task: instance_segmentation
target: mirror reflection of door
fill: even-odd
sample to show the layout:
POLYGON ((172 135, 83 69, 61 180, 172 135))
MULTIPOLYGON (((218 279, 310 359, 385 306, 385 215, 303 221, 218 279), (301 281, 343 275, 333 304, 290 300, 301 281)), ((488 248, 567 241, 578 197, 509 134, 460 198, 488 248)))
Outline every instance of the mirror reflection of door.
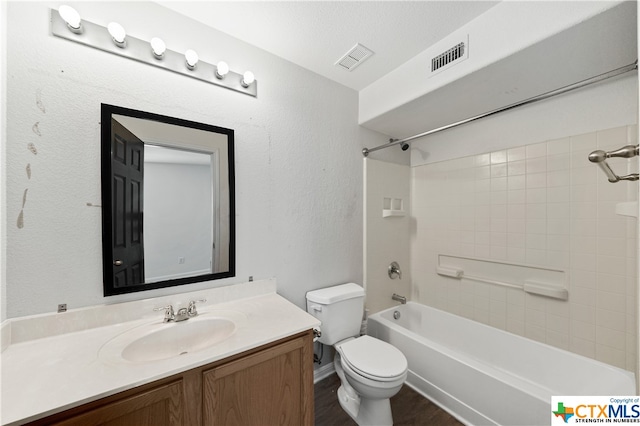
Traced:
POLYGON ((191 151, 177 148, 146 144, 144 162, 145 177, 144 186, 144 210, 145 283, 155 282, 197 275, 212 274, 216 269, 216 254, 215 256, 217 213, 215 192, 217 171, 215 154, 191 151))
POLYGON ((113 266, 114 286, 120 288, 138 284, 145 281, 144 274, 144 262, 142 209, 143 205, 144 145, 141 140, 115 120, 111 119, 112 131, 112 199, 113 217, 112 224, 113 246, 113 266))

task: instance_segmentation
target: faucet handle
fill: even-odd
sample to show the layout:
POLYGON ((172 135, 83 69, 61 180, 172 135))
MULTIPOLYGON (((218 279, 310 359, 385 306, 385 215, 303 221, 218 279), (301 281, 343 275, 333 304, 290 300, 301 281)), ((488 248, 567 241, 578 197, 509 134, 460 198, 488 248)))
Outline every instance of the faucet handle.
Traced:
POLYGON ((198 300, 192 300, 189 302, 188 311, 188 315, 191 316, 197 316, 198 314, 197 310, 196 309, 196 303, 201 303, 206 302, 206 299, 202 299, 198 300))
POLYGON ((402 273, 399 265, 398 262, 394 261, 389 265, 388 270, 388 274, 391 279, 393 279, 397 278, 402 279, 402 273))
POLYGON ((168 305, 164 307, 155 308, 152 310, 157 311, 165 310, 164 322, 168 322, 174 320, 175 316, 174 311, 172 305, 168 305))

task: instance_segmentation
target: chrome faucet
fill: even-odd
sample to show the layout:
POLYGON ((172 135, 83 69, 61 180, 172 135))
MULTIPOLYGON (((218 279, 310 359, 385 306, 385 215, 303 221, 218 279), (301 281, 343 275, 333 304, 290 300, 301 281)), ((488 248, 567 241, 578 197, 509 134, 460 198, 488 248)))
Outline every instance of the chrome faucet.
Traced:
POLYGON ((163 322, 179 322, 187 320, 198 315, 196 307, 196 303, 202 302, 206 302, 206 299, 199 300, 190 300, 188 308, 183 308, 179 309, 176 314, 172 305, 168 305, 164 307, 154 308, 154 311, 164 310, 165 312, 164 318, 163 322))
POLYGON ((174 310, 172 305, 166 305, 168 306, 158 308, 154 308, 154 311, 158 311, 163 310, 165 311, 164 319, 163 322, 170 322, 175 320, 175 315, 174 310))
POLYGON ((392 296, 392 300, 400 302, 402 304, 406 304, 407 300, 406 301, 406 297, 398 295, 399 294, 394 293, 392 296))
POLYGON ((192 300, 189 302, 189 306, 187 312, 188 316, 190 317, 194 317, 198 315, 198 313, 196 307, 196 303, 206 302, 206 299, 203 299, 199 300, 192 300))
POLYGON ((182 308, 178 310, 178 311, 175 315, 174 321, 177 322, 179 322, 184 321, 189 319, 188 312, 187 308, 182 308))

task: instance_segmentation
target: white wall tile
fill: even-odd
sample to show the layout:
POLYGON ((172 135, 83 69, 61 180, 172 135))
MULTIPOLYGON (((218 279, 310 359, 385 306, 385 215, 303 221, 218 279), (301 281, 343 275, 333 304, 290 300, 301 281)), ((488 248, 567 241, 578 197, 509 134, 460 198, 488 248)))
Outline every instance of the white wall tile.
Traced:
POLYGON ((579 337, 570 336, 570 350, 573 352, 586 357, 592 358, 596 358, 595 342, 578 338, 579 337))
POLYGON ((526 158, 529 159, 529 158, 542 157, 547 155, 547 144, 548 143, 545 142, 541 143, 528 145, 525 147, 526 151, 526 158))
MULTIPOLYGON (((624 343, 627 338, 623 336, 626 331, 626 314, 614 311, 600 309, 596 309, 596 323, 601 327, 619 332, 622 334, 621 348, 624 348, 624 343)), ((596 342, 604 344, 601 340, 596 342)))
POLYGON ((526 161, 526 174, 532 174, 543 173, 547 171, 547 159, 546 155, 541 157, 529 158, 526 161))
POLYGON ((596 328, 594 323, 586 323, 581 321, 573 320, 570 323, 570 329, 571 335, 580 339, 587 341, 595 342, 596 338, 596 328))
POLYGON ((597 147, 604 150, 617 149, 627 144, 628 140, 627 127, 626 126, 598 131, 597 134, 597 147))
POLYGON ((490 167, 490 173, 492 178, 497 177, 506 177, 507 175, 507 163, 502 163, 500 164, 492 164, 490 167))
POLYGON ((508 176, 513 176, 522 175, 526 174, 526 161, 522 160, 516 161, 512 161, 510 160, 507 164, 507 172, 508 176))
POLYGON ((487 165, 485 166, 476 167, 474 170, 475 179, 479 180, 484 179, 489 179, 491 176, 491 165, 487 165))
POLYGON ((570 145, 571 151, 588 150, 595 150, 597 147, 597 137, 596 133, 589 133, 585 134, 570 137, 570 145))
POLYGON ((557 187, 551 187, 547 188, 547 203, 555 203, 564 202, 570 200, 570 194, 571 194, 569 186, 561 186, 557 187))
POLYGON ((510 163, 515 161, 524 160, 526 157, 526 148, 524 147, 519 147, 515 148, 512 148, 507 150, 507 159, 510 163))
POLYGON ((498 151, 490 153, 490 161, 492 165, 496 164, 505 163, 507 160, 507 152, 508 151, 504 150, 502 151, 498 151))
POLYGON ((546 203, 548 198, 548 189, 545 187, 541 187, 537 188, 528 188, 526 191, 526 202, 530 204, 539 203, 546 203))
MULTIPOLYGON (((423 258, 414 251, 433 253, 432 268, 412 267, 413 273, 421 269, 428 277, 415 283, 413 293, 418 294, 423 302, 484 323, 624 368, 635 367, 637 268, 637 221, 616 215, 615 208, 617 202, 638 199, 637 183, 610 184, 600 170, 588 161, 588 153, 600 146, 607 146, 636 137, 632 130, 636 126, 626 126, 483 154, 456 160, 416 167, 412 183, 414 194, 419 193, 428 200, 413 203, 414 228, 419 238, 412 238, 412 264, 423 258), (459 287, 443 286, 434 272, 435 256, 446 250, 474 258, 498 260, 565 270, 570 301, 561 301, 526 294, 519 290, 472 282, 460 283, 459 287)), ((614 163, 621 173, 628 173, 628 160, 623 164, 614 163)))
POLYGON ((551 155, 547 158, 547 172, 554 171, 560 171, 569 170, 571 165, 570 158, 571 158, 569 152, 559 154, 551 155))
POLYGON ((490 153, 485 153, 487 154, 480 154, 475 156, 474 158, 474 162, 475 166, 485 166, 490 164, 491 162, 491 157, 490 153))

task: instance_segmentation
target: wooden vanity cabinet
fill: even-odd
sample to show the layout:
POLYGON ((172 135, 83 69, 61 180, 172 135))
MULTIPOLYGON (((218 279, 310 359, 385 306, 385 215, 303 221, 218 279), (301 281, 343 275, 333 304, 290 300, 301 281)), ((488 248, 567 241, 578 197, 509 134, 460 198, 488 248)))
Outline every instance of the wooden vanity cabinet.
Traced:
POLYGON ((71 409, 31 423, 31 425, 52 425, 167 426, 182 425, 186 426, 205 425, 209 426, 256 425, 312 425, 314 421, 313 390, 313 331, 304 332, 216 362, 71 409))

